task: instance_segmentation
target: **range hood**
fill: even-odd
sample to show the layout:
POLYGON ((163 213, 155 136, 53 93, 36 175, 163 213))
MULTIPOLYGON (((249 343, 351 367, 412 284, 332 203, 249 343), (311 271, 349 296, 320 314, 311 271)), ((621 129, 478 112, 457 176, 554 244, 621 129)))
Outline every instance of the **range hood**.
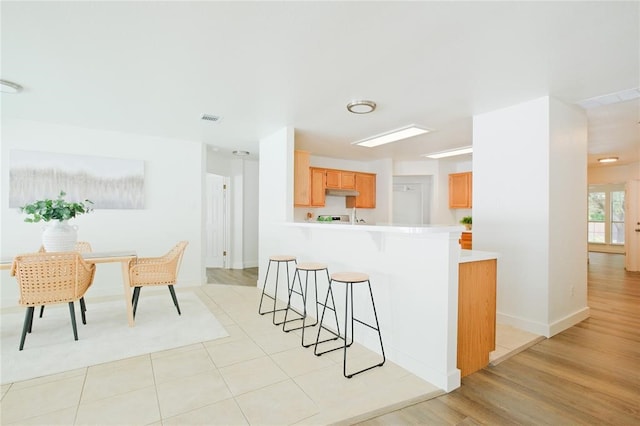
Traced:
POLYGON ((325 194, 328 196, 356 196, 360 195, 358 191, 354 190, 344 189, 329 189, 329 188, 325 190, 325 194))

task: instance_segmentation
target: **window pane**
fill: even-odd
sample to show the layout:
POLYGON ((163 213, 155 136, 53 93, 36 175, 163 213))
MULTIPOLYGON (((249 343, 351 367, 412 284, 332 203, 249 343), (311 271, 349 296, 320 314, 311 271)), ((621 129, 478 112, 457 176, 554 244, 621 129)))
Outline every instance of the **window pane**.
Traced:
POLYGON ((611 220, 615 222, 624 222, 624 195, 625 195, 624 191, 615 191, 611 193, 611 220))
POLYGON ((589 221, 605 221, 605 192, 590 192, 588 201, 589 209, 589 221))
POLYGON ((624 244, 625 236, 624 222, 616 222, 611 224, 611 243, 614 244, 624 244))
POLYGON ((588 222, 588 243, 605 243, 605 224, 602 222, 588 222))

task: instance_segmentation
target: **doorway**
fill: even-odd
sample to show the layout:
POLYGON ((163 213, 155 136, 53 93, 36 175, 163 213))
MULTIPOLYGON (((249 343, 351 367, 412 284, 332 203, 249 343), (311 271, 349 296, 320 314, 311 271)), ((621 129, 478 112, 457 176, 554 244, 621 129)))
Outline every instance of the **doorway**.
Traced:
POLYGON ((229 268, 230 264, 229 253, 230 229, 228 193, 230 179, 228 177, 207 173, 206 180, 206 248, 205 264, 207 268, 229 268))

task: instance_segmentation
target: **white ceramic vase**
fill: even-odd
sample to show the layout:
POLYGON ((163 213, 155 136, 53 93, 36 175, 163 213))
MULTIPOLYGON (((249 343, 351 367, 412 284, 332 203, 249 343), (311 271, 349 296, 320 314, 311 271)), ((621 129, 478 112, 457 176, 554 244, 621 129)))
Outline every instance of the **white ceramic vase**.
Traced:
POLYGON ((77 227, 69 225, 67 221, 57 221, 57 220, 50 223, 44 230, 42 234, 42 244, 47 252, 74 251, 77 240, 77 227))

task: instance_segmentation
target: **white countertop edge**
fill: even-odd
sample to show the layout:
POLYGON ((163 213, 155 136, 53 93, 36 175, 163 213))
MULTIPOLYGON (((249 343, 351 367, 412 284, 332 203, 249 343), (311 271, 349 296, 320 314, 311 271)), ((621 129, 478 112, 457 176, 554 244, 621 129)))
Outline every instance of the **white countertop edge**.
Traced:
POLYGON ((460 232, 464 231, 464 226, 460 225, 435 225, 413 226, 379 225, 374 225, 360 224, 356 225, 339 223, 341 224, 309 222, 286 222, 285 226, 301 227, 317 229, 333 229, 391 233, 427 234, 425 233, 439 233, 460 232))
POLYGON ((482 251, 476 250, 471 250, 461 249, 460 254, 459 263, 463 263, 479 261, 497 259, 500 257, 499 253, 482 251))

